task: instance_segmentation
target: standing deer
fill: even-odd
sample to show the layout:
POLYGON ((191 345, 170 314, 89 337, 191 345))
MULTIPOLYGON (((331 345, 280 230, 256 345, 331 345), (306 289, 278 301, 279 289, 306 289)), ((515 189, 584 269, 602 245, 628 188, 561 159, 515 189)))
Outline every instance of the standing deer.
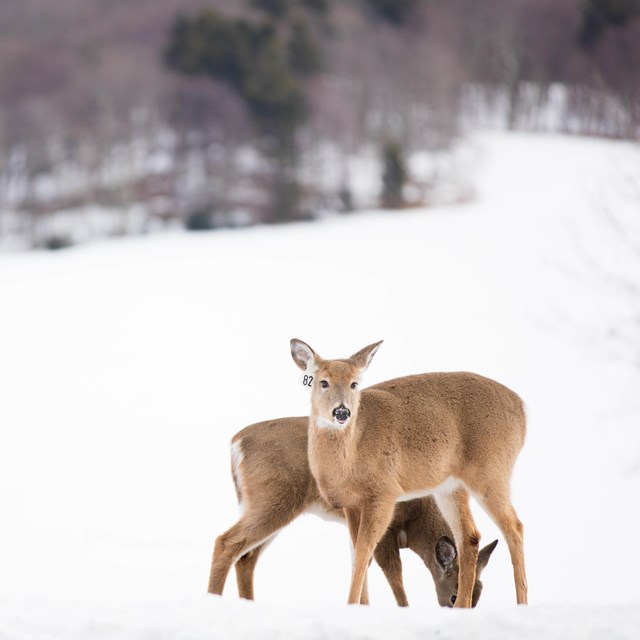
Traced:
MULTIPOLYGON (((333 508, 322 499, 310 470, 308 460, 308 417, 278 419, 250 425, 236 434, 231 441, 232 474, 242 514, 238 522, 216 540, 208 592, 221 594, 231 565, 235 562, 239 597, 253 599, 253 573, 259 556, 280 531, 302 513, 313 513, 345 523, 343 510, 333 508)), ((434 580, 438 600, 441 606, 454 606, 458 589, 458 568, 456 548, 451 540, 452 534, 432 498, 428 497, 397 504, 391 525, 377 545, 374 555, 390 585, 399 606, 407 606, 408 602, 403 585, 400 548, 410 548, 424 561, 434 580)), ((487 564, 497 540, 479 552, 477 577, 473 593, 473 607, 477 604, 483 587, 478 575, 487 564)), ((366 603, 368 598, 364 588, 361 602, 366 603)), ((366 404, 366 389, 360 401, 366 404)))
POLYGON ((355 558, 348 603, 359 603, 367 568, 372 553, 391 522, 396 502, 429 495, 434 496, 442 514, 452 530, 459 555, 459 587, 455 607, 471 607, 480 536, 473 519, 469 504, 469 493, 474 496, 497 524, 506 539, 513 565, 517 604, 527 604, 527 589, 523 545, 523 527, 510 501, 510 480, 514 463, 525 439, 525 418, 522 400, 513 392, 493 380, 471 373, 429 373, 398 378, 369 387, 361 394, 359 387, 361 373, 368 367, 381 342, 367 346, 347 359, 323 360, 303 341, 292 339, 291 354, 298 367, 313 377, 309 426, 309 464, 323 498, 334 508, 344 508, 355 551, 355 558))

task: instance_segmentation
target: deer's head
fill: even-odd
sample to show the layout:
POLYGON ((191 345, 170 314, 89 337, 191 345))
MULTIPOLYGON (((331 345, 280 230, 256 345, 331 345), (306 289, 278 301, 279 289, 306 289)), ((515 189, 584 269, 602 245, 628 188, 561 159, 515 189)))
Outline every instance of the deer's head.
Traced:
MULTIPOLYGON (((454 543, 449 537, 443 536, 438 541, 434 551, 436 561, 439 571, 432 571, 438 600, 440 605, 444 607, 453 607, 456 601, 458 589, 458 564, 457 551, 454 543)), ((480 579, 481 574, 488 562, 492 553, 499 541, 496 540, 479 550, 476 571, 476 579, 472 596, 472 607, 476 606, 481 596, 483 585, 480 579)))
POLYGON ((346 359, 325 360, 318 356, 310 346, 298 339, 291 339, 291 353, 294 361, 300 369, 313 378, 311 389, 312 419, 316 421, 316 426, 324 428, 343 429, 354 419, 357 412, 360 396, 360 385, 361 375, 368 366, 382 341, 368 346, 346 359))

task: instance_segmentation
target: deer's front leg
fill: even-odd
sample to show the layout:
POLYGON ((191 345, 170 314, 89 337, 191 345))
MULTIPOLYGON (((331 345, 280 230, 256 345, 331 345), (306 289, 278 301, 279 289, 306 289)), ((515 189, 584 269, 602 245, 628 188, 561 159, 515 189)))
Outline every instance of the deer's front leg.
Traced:
MULTIPOLYGON (((348 526, 352 544, 352 561, 355 562, 355 549, 360 520, 360 511, 357 509, 349 509, 345 508, 344 511, 348 526)), ((367 574, 365 576, 359 603, 363 605, 368 605, 369 603, 368 585, 367 574)))
MULTIPOLYGON (((365 576, 375 548, 390 524, 394 513, 395 502, 392 498, 384 500, 379 499, 365 504, 359 509, 359 522, 355 547, 355 557, 351 585, 348 602, 350 604, 356 604, 360 602, 365 576)), ((350 513, 347 517, 350 522, 350 529, 357 521, 357 514, 350 513)), ((349 508, 349 512, 354 511, 349 508)))

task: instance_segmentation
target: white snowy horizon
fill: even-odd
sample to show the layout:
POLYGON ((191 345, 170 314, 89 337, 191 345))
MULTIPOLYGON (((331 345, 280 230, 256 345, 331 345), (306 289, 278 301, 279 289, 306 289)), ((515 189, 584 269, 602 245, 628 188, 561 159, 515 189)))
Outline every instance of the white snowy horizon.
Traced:
POLYGON ((2 439, 0 450, 0 639, 151 638, 414 637, 430 634, 445 638, 637 638, 640 634, 640 561, 630 545, 640 536, 640 412, 636 301, 628 284, 640 282, 640 264, 609 221, 611 211, 637 225, 638 193, 629 181, 640 164, 640 149, 629 143, 554 135, 494 133, 473 136, 467 144, 476 198, 461 205, 394 212, 366 212, 301 224, 194 234, 169 232, 146 238, 93 243, 62 252, 0 255, 0 420, 2 439), (351 564, 347 528, 305 515, 282 532, 257 563, 255 603, 238 601, 233 573, 221 598, 205 594, 214 539, 236 521, 237 507, 230 471, 229 440, 243 426, 266 419, 308 414, 309 393, 301 386, 287 347, 292 336, 305 340, 323 357, 343 357, 372 342, 385 339, 362 384, 422 371, 469 370, 497 379, 522 395, 528 410, 528 435, 512 479, 513 502, 524 525, 530 607, 516 607, 510 558, 502 536, 476 504, 472 505, 483 543, 500 540, 483 577, 483 596, 474 611, 440 610, 430 575, 417 557, 403 551, 404 581, 411 608, 400 611, 377 565, 369 569, 371 607, 346 607, 351 564))

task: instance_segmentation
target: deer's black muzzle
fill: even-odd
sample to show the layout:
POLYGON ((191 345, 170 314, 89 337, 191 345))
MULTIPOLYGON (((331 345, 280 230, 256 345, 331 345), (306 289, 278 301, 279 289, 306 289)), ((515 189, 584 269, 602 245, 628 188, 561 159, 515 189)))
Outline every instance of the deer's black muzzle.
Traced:
POLYGON ((333 415, 336 420, 340 423, 345 423, 350 416, 350 410, 345 407, 344 405, 340 405, 333 411, 333 415))

